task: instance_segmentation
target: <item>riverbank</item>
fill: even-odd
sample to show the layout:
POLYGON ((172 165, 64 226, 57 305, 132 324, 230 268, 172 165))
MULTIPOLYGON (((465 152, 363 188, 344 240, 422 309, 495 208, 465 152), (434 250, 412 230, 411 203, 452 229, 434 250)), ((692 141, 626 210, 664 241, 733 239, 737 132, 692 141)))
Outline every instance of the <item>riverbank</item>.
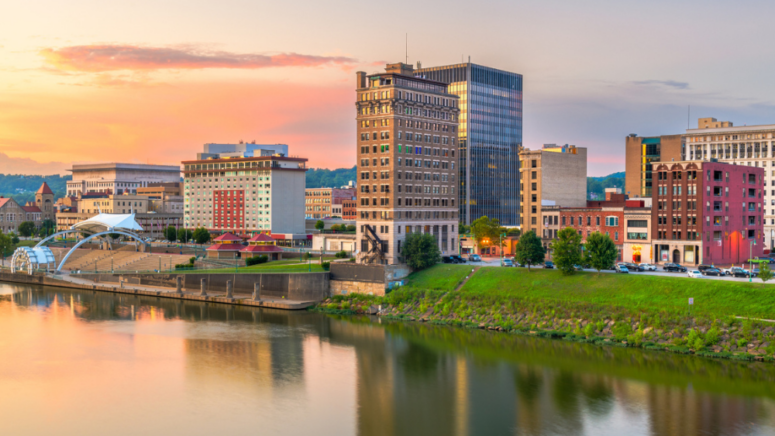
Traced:
POLYGON ((636 347, 739 360, 775 360, 775 324, 756 320, 775 318, 775 293, 771 287, 756 283, 692 280, 669 277, 584 273, 566 277, 554 270, 532 270, 509 268, 480 268, 473 273, 470 266, 439 265, 409 276, 406 285, 382 297, 355 294, 332 297, 317 305, 313 310, 331 313, 377 313, 385 318, 425 322, 549 337, 601 345, 636 347), (689 298, 694 298, 694 305, 689 307, 689 298))

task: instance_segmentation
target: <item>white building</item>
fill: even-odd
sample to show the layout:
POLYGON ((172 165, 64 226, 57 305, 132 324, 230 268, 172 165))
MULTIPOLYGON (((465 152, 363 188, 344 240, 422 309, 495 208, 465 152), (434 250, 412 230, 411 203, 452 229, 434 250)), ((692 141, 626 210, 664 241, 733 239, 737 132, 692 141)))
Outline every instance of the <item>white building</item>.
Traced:
POLYGON ((74 197, 84 193, 95 193, 100 192, 112 194, 122 194, 126 192, 133 194, 137 194, 137 188, 145 187, 152 183, 165 183, 180 182, 180 166, 174 166, 120 163, 102 163, 94 164, 72 165, 72 180, 67 182, 67 197, 74 197))
MULTIPOLYGON (((276 153, 256 156, 231 156, 227 150, 228 157, 222 154, 204 153, 208 158, 182 162, 184 169, 184 220, 187 228, 203 227, 215 233, 228 232, 247 235, 262 232, 281 234, 305 235, 305 211, 306 159, 285 157, 276 153)), ((212 143, 204 149, 213 152, 212 143)), ((250 146, 255 144, 238 144, 250 146)))

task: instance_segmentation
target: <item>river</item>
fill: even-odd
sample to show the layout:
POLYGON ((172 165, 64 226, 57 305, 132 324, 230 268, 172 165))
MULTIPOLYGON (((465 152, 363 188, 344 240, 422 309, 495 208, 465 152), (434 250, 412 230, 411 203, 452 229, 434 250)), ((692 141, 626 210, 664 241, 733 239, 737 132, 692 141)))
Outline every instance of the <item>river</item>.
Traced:
POLYGON ((603 347, 494 332, 399 322, 385 322, 369 317, 340 317, 304 312, 290 312, 0 283, 0 435, 363 435, 775 435, 775 364, 721 361, 631 349, 603 347))

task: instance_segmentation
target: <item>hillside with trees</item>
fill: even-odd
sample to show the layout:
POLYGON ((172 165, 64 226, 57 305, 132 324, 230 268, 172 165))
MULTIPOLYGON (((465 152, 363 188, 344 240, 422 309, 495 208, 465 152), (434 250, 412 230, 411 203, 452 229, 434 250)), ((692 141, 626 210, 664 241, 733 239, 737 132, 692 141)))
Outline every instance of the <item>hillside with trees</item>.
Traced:
POLYGON ((618 172, 602 177, 587 177, 587 198, 592 200, 596 199, 599 200, 605 198, 605 188, 618 188, 622 189, 622 193, 624 193, 625 172, 618 172))
POLYGON ((0 174, 0 195, 7 198, 12 198, 18 203, 22 205, 29 201, 34 201, 35 197, 35 192, 39 189, 43 182, 47 183, 54 193, 54 198, 57 199, 64 196, 66 192, 66 182, 72 179, 71 175, 62 176, 58 175, 41 176, 37 175, 8 175, 0 174))
POLYGON ((306 188, 338 188, 346 185, 351 181, 356 181, 356 167, 354 166, 351 168, 344 168, 332 170, 326 169, 309 169, 306 174, 306 188))

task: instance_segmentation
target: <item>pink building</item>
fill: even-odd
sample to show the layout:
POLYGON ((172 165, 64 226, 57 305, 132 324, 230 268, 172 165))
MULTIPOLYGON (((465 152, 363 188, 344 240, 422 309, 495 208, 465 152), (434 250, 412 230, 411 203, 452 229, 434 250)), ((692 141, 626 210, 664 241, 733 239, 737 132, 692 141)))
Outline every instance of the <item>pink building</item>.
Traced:
POLYGON ((764 244, 763 223, 763 211, 764 169, 760 168, 712 161, 654 162, 652 177, 652 241, 655 261, 659 263, 678 263, 690 266, 701 264, 728 265, 745 263, 750 258, 763 255, 764 244))

